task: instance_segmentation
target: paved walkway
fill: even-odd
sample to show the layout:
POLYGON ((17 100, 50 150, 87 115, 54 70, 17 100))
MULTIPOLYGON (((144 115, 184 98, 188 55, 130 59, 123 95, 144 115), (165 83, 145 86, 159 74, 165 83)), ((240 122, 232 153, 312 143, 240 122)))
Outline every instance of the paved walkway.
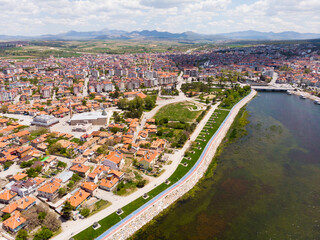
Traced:
POLYGON ((209 141, 202 153, 197 162, 192 168, 184 177, 164 191, 119 222, 96 239, 99 240, 113 239, 112 240, 126 239, 145 224, 167 207, 173 202, 191 189, 204 174, 211 161, 214 156, 215 152, 232 124, 240 109, 255 96, 256 92, 253 90, 248 96, 243 99, 235 106, 232 109, 217 131, 209 141))
POLYGON ((80 219, 75 222, 73 221, 69 221, 62 224, 62 233, 53 238, 53 239, 57 240, 68 239, 72 236, 83 230, 94 223, 100 220, 114 212, 118 209, 123 207, 129 203, 140 197, 145 193, 150 191, 154 188, 162 183, 171 176, 176 169, 180 163, 183 157, 184 153, 189 147, 192 141, 196 141, 195 140, 207 122, 214 111, 217 107, 219 103, 218 103, 211 107, 211 108, 192 134, 190 138, 186 143, 184 147, 175 152, 171 158, 173 161, 169 169, 162 174, 144 187, 145 188, 140 189, 128 196, 123 197, 114 195, 112 196, 106 192, 107 197, 105 198, 111 202, 112 202, 112 205, 105 209, 86 219, 80 219))

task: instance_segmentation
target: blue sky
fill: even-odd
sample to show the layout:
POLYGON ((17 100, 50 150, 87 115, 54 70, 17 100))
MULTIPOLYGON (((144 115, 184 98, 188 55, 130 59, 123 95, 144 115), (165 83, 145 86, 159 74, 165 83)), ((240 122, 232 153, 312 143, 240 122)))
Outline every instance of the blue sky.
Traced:
POLYGON ((62 33, 70 30, 83 31, 92 31, 104 29, 116 29, 129 31, 138 30, 152 30, 176 32, 192 31, 200 33, 211 34, 249 30, 281 32, 282 31, 292 31, 320 33, 320 0, 199 0, 0 0, 0 34, 13 35, 33 35, 62 33))

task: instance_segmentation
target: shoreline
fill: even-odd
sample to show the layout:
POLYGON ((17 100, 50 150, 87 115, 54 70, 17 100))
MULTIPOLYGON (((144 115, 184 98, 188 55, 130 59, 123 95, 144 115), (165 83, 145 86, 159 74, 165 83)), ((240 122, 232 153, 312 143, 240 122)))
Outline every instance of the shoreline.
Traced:
POLYGON ((320 97, 314 96, 316 95, 311 95, 310 93, 306 92, 290 91, 290 93, 291 93, 298 96, 302 95, 306 97, 306 98, 311 100, 314 101, 320 101, 320 97))
POLYGON ((241 108, 249 102, 258 93, 253 89, 249 94, 237 103, 231 110, 216 132, 208 142, 198 161, 189 172, 179 181, 161 193, 156 197, 129 215, 113 227, 109 229, 97 238, 99 240, 114 239, 127 239, 143 226, 149 222, 165 209, 193 188, 204 175, 208 168, 218 148, 226 135, 234 120, 241 108))

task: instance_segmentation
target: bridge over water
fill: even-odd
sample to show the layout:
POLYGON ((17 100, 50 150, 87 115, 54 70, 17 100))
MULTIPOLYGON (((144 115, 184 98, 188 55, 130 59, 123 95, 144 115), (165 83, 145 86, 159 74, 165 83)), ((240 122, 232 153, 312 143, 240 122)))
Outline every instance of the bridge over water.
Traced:
POLYGON ((260 85, 258 86, 252 85, 251 88, 256 90, 257 91, 281 91, 285 92, 289 90, 289 91, 293 91, 294 89, 295 88, 289 87, 278 86, 270 85, 263 85, 265 86, 260 85))

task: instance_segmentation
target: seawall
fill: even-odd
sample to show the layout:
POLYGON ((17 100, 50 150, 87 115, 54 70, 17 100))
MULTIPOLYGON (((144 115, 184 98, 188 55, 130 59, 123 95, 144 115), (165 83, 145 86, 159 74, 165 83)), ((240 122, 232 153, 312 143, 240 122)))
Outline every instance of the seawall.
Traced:
POLYGON ((128 216, 115 226, 108 230, 96 239, 100 240, 104 239, 113 240, 126 239, 132 235, 143 226, 150 221, 161 212, 168 207, 195 186, 196 184, 203 176, 211 162, 215 154, 218 147, 226 135, 240 109, 252 99, 256 95, 256 91, 252 89, 251 93, 244 98, 233 107, 224 121, 205 147, 199 159, 192 169, 179 181, 150 201, 128 216))

